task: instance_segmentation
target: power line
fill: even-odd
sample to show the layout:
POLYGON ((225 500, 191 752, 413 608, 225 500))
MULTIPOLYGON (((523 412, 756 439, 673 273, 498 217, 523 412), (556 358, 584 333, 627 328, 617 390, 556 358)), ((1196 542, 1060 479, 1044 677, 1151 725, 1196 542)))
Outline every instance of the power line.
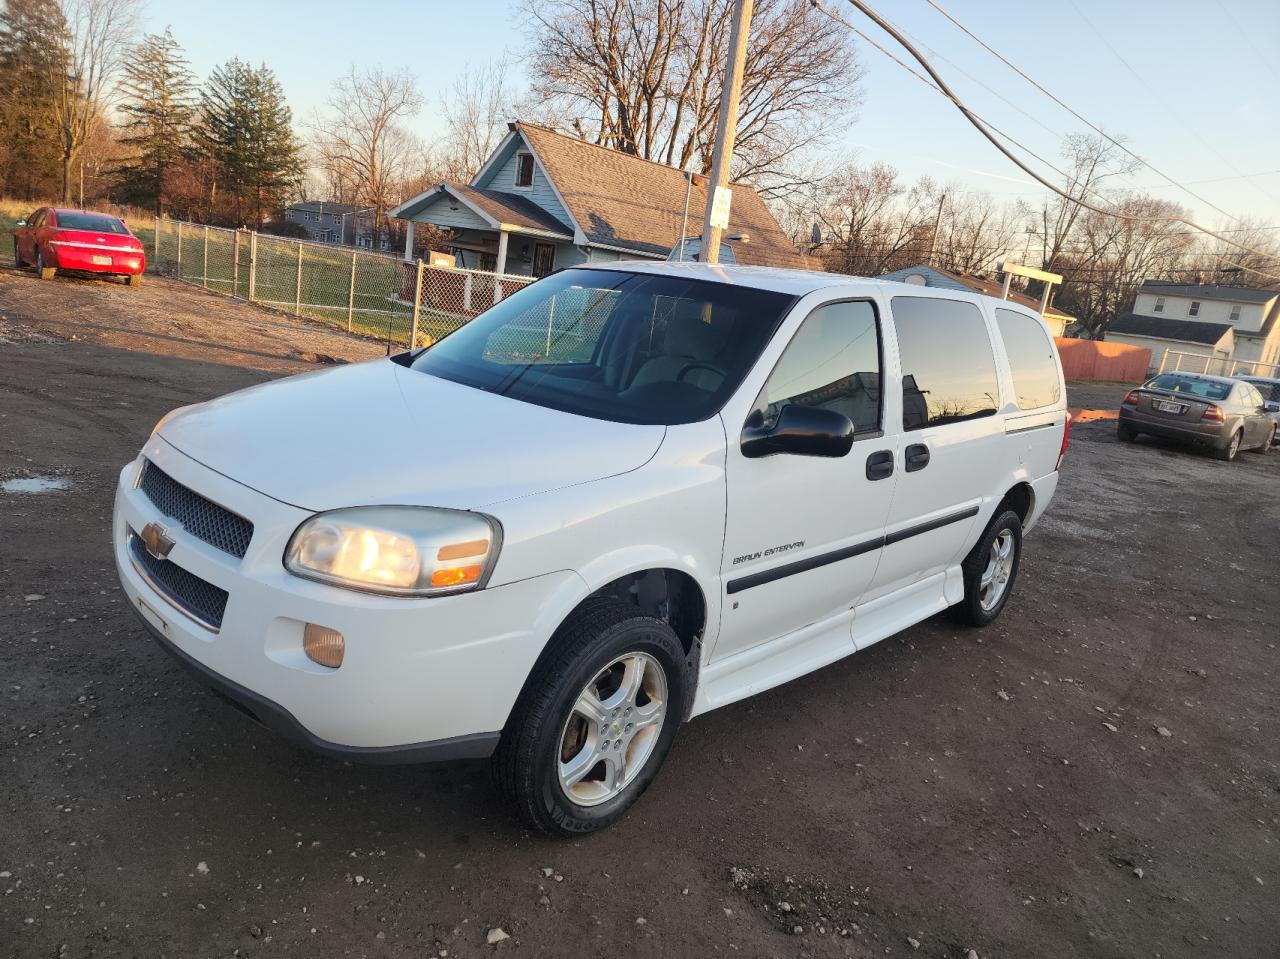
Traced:
POLYGON ((1166 181, 1229 219, 1239 220, 1188 187, 1178 182, 1101 128, 1082 115, 1025 72, 958 20, 935 0, 925 0, 929 5, 982 47, 1067 112, 1130 156, 1150 169, 1166 181))
MULTIPOLYGON (((1116 58, 1146 89, 1153 98, 1163 99, 1153 88, 1120 53, 1101 30, 1095 25, 1073 0, 1067 0, 1077 15, 1100 40, 1116 58)), ((1235 173, 1243 175, 1238 168, 1202 136, 1199 131, 1188 124, 1175 112, 1174 114, 1180 125, 1189 132, 1210 152, 1235 173)), ((1277 198, 1259 185, 1258 190, 1274 202, 1280 202, 1277 198)))
MULTIPOLYGON (((959 99, 931 65, 900 32, 860 0, 847 0, 902 45, 922 66, 933 82, 926 79, 853 24, 826 9, 821 0, 810 0, 811 5, 835 21, 846 26, 925 84, 950 100, 972 125, 994 146, 1021 170, 1058 196, 1098 214, 1136 222, 1178 222, 1247 252, 1269 259, 1280 258, 1237 242, 1183 217, 1170 215, 1144 216, 1103 209, 1064 192, 1015 155, 996 138, 996 133, 1067 179, 1071 177, 991 123, 978 116, 959 99)), ((1082 183, 1081 189, 1114 206, 1115 202, 1082 183)), ((1273 280, 1280 280, 1280 276, 1263 272, 1247 266, 1241 268, 1273 280)))

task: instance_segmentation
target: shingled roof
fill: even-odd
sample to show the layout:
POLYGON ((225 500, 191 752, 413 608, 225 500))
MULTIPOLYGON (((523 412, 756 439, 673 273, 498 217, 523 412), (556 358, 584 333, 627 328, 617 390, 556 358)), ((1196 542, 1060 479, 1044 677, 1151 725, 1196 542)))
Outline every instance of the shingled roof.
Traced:
POLYGON ((1209 345, 1215 344, 1233 327, 1229 324, 1146 316, 1129 313, 1113 321, 1106 332, 1209 345))
POLYGON ((546 231, 568 238, 573 238, 573 229, 522 195, 496 190, 479 188, 457 183, 445 183, 443 187, 498 223, 515 225, 526 229, 546 231))
MULTIPOLYGON (((511 124, 530 147, 553 184, 571 216, 591 244, 665 256, 681 238, 686 189, 686 175, 683 171, 561 134, 541 126, 520 122, 511 124)), ((757 193, 748 185, 734 183, 728 232, 748 234, 749 242, 734 244, 735 261, 742 264, 813 269, 813 262, 797 252, 757 193)), ((689 233, 699 233, 707 195, 706 188, 695 184, 689 197, 689 233)))

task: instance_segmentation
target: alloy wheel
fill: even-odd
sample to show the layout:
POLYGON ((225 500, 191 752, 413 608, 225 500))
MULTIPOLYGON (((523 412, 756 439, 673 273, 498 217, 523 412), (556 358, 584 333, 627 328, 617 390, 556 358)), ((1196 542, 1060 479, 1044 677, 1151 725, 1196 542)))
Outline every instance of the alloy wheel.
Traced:
POLYGON ((620 794, 637 776, 653 753, 665 721, 668 697, 666 675, 660 663, 647 653, 629 652, 614 659, 593 677, 579 693, 563 728, 556 758, 560 785, 569 800, 581 806, 596 806, 620 794))
POLYGON ((992 543, 987 564, 979 580, 979 601, 983 610, 989 612, 996 608, 1004 595, 1013 571, 1015 552, 1015 541, 1013 531, 1003 528, 992 543))

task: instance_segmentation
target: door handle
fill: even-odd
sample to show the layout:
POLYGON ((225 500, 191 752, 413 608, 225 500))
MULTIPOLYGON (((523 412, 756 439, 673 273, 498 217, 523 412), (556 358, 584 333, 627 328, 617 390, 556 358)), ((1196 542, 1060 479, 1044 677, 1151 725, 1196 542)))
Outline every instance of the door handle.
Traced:
POLYGON ((894 458, 891 450, 881 450, 869 455, 866 462, 866 476, 868 480, 875 481, 885 479, 891 476, 894 470, 894 458))
POLYGON ((911 472, 918 471, 926 467, 930 461, 930 450, 925 444, 910 444, 905 449, 905 472, 911 472))

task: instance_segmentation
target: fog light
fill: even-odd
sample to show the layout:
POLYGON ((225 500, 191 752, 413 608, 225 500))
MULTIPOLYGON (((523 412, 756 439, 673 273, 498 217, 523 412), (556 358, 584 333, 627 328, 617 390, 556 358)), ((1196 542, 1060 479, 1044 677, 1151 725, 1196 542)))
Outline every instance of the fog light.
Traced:
POLYGON ((344 657, 345 641, 342 634, 333 629, 309 623, 304 628, 304 650, 307 656, 318 664, 335 669, 341 666, 344 657))

